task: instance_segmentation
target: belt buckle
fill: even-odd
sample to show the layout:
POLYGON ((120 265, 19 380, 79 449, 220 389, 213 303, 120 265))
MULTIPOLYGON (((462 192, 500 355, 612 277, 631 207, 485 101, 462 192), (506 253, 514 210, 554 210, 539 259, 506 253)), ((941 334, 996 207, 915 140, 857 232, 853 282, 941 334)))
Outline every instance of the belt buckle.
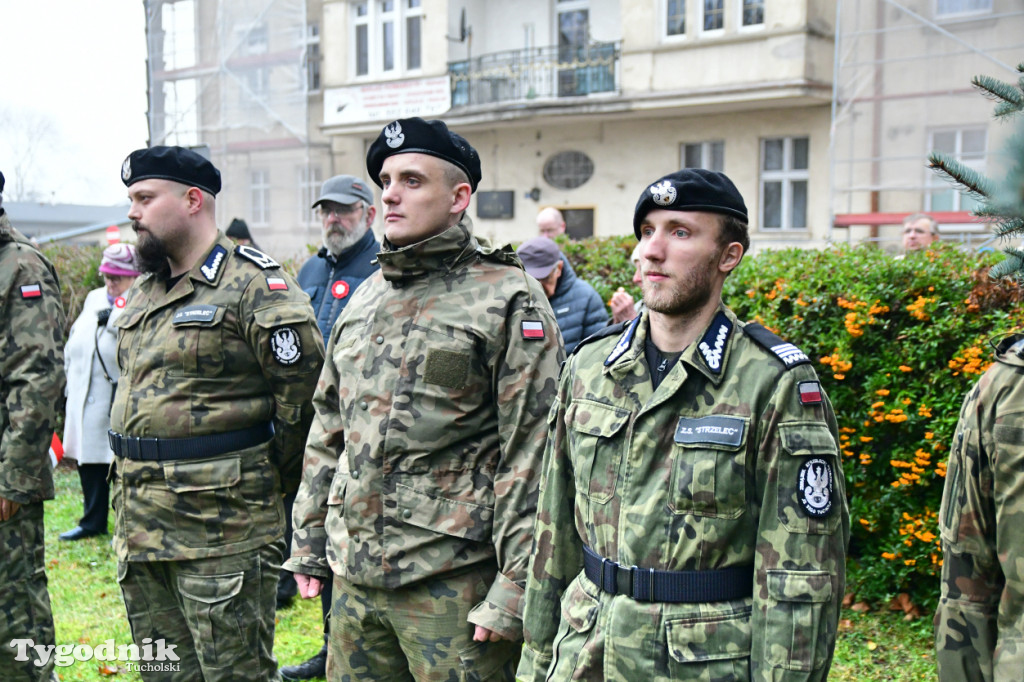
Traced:
POLYGON ((616 572, 619 567, 617 563, 605 557, 601 557, 601 587, 604 591, 613 595, 618 593, 617 589, 616 572))
POLYGON ((631 596, 634 600, 641 601, 654 602, 654 577, 655 569, 651 568, 645 569, 635 565, 629 568, 631 589, 631 596), (647 575, 647 593, 646 597, 642 597, 642 591, 640 588, 640 577, 647 575))

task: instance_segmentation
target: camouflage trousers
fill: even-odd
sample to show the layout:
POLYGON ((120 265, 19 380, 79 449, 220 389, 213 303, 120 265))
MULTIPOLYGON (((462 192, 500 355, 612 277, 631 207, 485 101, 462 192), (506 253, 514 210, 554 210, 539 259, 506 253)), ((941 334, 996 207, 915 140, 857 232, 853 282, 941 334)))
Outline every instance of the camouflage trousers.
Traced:
POLYGON ((37 659, 29 648, 29 660, 17 661, 18 650, 10 646, 11 641, 17 639, 31 639, 35 645, 55 645, 55 633, 44 567, 44 539, 43 502, 23 505, 9 520, 0 523, 0 676, 6 682, 36 682, 49 679, 54 666, 52 655, 44 666, 36 666, 37 659))
POLYGON ((134 641, 141 649, 144 639, 163 640, 166 647, 172 645, 180 661, 167 661, 178 669, 143 672, 141 677, 148 682, 218 682, 232 680, 251 682, 276 682, 279 678, 273 650, 276 591, 284 543, 276 542, 254 550, 232 555, 195 560, 138 562, 119 562, 118 576, 134 641))
POLYGON ((379 682, 513 681, 523 643, 504 640, 484 643, 472 641, 475 626, 467 621, 469 610, 485 597, 494 577, 494 570, 473 570, 458 575, 426 580, 409 587, 393 590, 360 587, 335 575, 328 647, 327 678, 329 682, 352 682, 363 680, 379 682))

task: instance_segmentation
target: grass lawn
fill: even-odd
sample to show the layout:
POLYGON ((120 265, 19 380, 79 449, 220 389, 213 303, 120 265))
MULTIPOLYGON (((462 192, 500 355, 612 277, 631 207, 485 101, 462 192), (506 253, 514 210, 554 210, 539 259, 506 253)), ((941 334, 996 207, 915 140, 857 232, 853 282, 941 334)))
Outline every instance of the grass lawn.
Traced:
MULTIPOLYGON (((77 472, 60 469, 55 474, 57 498, 46 504, 46 550, 50 595, 53 607, 58 644, 86 644, 95 648, 111 638, 117 646, 132 642, 116 577, 116 561, 108 536, 68 543, 58 541, 57 536, 75 525, 81 514, 81 495, 77 472)), ((936 678, 930 616, 908 623, 896 612, 860 614, 848 610, 843 612, 835 659, 829 679, 848 682, 881 681, 919 682, 936 678)), ((275 653, 281 665, 300 663, 320 649, 322 641, 318 600, 296 600, 292 606, 277 615, 275 653)), ((56 669, 63 682, 134 681, 141 679, 137 673, 125 671, 122 663, 102 663, 94 660, 56 669)))

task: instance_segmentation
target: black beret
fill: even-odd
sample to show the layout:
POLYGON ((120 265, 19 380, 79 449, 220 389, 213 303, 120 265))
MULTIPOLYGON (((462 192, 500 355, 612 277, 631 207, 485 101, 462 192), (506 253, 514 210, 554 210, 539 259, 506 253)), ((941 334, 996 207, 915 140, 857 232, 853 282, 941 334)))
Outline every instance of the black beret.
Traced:
POLYGON ((229 225, 225 233, 229 237, 248 239, 252 239, 251 235, 246 222, 239 218, 234 218, 229 225))
POLYGON ((2 193, 4 188, 5 183, 5 179, 3 174, 4 173, 0 172, 0 193, 2 193))
POLYGON ((369 149, 366 162, 369 175, 378 186, 383 187, 379 177, 385 159, 393 155, 404 153, 420 153, 430 155, 452 163, 464 171, 469 178, 471 189, 475 192, 481 178, 481 167, 478 153, 463 137, 450 131, 442 120, 427 121, 418 117, 397 120, 385 126, 369 149))
POLYGON ((196 152, 186 148, 174 146, 155 146, 134 151, 126 158, 122 166, 121 178, 126 186, 130 186, 136 182, 147 179, 160 179, 169 180, 196 187, 213 195, 217 194, 221 188, 221 180, 220 173, 209 160, 196 152))
POLYGON ((677 211, 692 211, 709 212, 730 215, 747 222, 748 218, 746 206, 741 195, 730 179, 722 173, 703 169, 683 169, 663 177, 645 189, 636 204, 633 223, 635 236, 640 240, 640 224, 650 211, 658 208, 677 211))

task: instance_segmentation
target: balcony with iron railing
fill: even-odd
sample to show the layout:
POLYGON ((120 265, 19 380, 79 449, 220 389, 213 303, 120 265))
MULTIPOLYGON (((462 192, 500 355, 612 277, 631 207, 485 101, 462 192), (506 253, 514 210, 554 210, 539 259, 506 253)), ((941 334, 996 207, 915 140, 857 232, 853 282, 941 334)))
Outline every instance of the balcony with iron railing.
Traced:
POLYGON ((570 48, 554 46, 492 53, 448 64, 452 87, 452 108, 488 105, 522 103, 543 99, 552 100, 587 96, 599 93, 613 93, 619 90, 619 70, 620 46, 617 41, 570 48))

